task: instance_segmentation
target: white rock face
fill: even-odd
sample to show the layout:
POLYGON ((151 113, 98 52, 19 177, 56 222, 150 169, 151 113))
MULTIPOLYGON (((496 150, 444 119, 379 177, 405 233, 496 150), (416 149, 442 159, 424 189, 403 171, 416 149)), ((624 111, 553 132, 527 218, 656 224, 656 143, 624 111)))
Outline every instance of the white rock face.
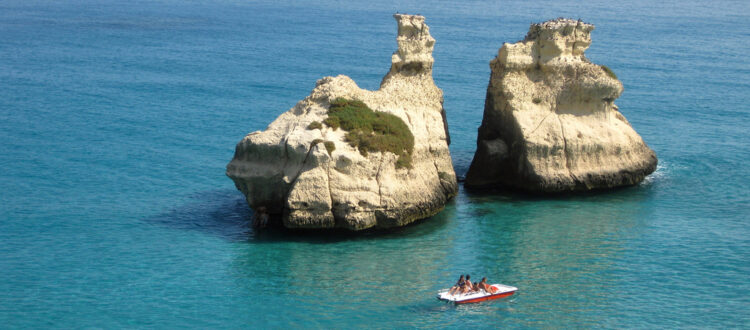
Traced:
POLYGON ((490 64, 492 72, 487 92, 483 121, 478 134, 477 151, 465 180, 468 187, 504 186, 535 192, 579 191, 637 184, 656 169, 656 155, 633 129, 614 103, 623 91, 622 83, 601 66, 591 63, 583 54, 591 43, 590 33, 595 26, 574 20, 559 19, 532 25, 525 39, 513 44, 504 44, 490 64))
POLYGON ((457 184, 448 147, 449 139, 444 113, 442 92, 434 83, 432 76, 432 52, 435 40, 431 36, 422 16, 397 15, 398 29, 398 50, 393 54, 390 72, 384 77, 379 90, 370 91, 359 88, 348 76, 326 77, 319 80, 309 96, 281 115, 264 130, 251 133, 237 144, 234 157, 227 167, 226 173, 245 196, 248 203, 254 210, 263 205, 273 214, 280 214, 284 225, 289 228, 342 228, 360 230, 375 227, 389 227, 400 226, 436 214, 457 191, 457 184), (325 125, 320 129, 308 129, 312 122, 323 122, 328 116, 329 103, 339 97, 363 101, 371 109, 392 114, 402 119, 410 129, 414 137, 412 168, 396 168, 397 155, 389 152, 371 152, 365 156, 343 139, 346 132, 342 129, 335 130, 325 125), (317 141, 331 141, 336 149, 329 154, 324 144, 317 141))

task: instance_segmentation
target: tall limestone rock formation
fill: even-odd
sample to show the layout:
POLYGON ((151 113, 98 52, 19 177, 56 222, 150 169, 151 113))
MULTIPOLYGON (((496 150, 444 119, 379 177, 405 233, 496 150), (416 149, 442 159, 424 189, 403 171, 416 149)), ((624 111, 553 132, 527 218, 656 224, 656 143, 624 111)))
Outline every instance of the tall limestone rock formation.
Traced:
POLYGON ((468 187, 504 186, 534 192, 581 191, 637 184, 656 169, 657 161, 655 154, 633 129, 614 103, 623 91, 623 85, 607 67, 591 63, 583 54, 591 43, 590 32, 594 29, 593 25, 569 19, 559 19, 532 25, 524 40, 513 44, 505 43, 490 64, 492 73, 487 91, 483 120, 478 134, 477 151, 467 174, 466 183, 468 187))
POLYGON ((285 227, 292 228, 342 228, 357 230, 400 226, 436 214, 457 191, 457 183, 448 147, 449 139, 443 106, 443 93, 433 82, 432 73, 434 41, 422 16, 396 14, 395 18, 398 23, 398 50, 393 54, 391 69, 383 79, 379 91, 362 90, 348 76, 326 77, 319 80, 310 95, 282 114, 263 131, 252 132, 237 144, 234 157, 228 165, 226 173, 244 195, 251 208, 265 207, 270 214, 280 214, 285 227))

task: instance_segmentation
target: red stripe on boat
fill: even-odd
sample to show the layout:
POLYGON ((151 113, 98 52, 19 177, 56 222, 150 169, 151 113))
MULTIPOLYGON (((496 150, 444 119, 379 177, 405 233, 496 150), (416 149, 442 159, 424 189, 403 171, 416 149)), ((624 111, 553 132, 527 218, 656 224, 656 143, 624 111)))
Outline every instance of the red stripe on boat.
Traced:
POLYGON ((460 301, 455 301, 456 304, 474 303, 489 300, 497 299, 513 295, 516 291, 509 291, 511 292, 506 292, 498 294, 488 296, 480 297, 472 299, 460 301))

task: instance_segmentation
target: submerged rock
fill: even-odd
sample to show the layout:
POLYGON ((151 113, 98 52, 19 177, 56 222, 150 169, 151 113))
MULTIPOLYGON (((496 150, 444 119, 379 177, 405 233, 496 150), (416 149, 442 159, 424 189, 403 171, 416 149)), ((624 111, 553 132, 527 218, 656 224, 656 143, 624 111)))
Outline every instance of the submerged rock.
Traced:
POLYGON ((479 129, 476 153, 466 177, 466 186, 473 187, 502 186, 537 192, 581 191, 637 184, 656 169, 657 161, 655 154, 633 129, 614 103, 623 91, 623 86, 609 68, 591 63, 583 54, 591 43, 590 32, 594 29, 593 25, 569 19, 559 19, 532 25, 525 39, 513 44, 506 43, 500 49, 497 57, 490 62, 491 72, 482 124, 479 129))
POLYGON ((319 80, 309 96, 281 115, 264 130, 251 133, 237 144, 234 159, 227 165, 227 173, 253 209, 264 207, 272 214, 280 214, 284 225, 289 228, 342 228, 360 230, 375 227, 396 227, 436 214, 457 191, 457 184, 448 147, 449 139, 443 106, 443 93, 433 82, 432 73, 434 41, 422 16, 396 14, 398 29, 398 50, 393 54, 391 70, 383 79, 379 91, 362 90, 348 76, 326 77, 319 80))

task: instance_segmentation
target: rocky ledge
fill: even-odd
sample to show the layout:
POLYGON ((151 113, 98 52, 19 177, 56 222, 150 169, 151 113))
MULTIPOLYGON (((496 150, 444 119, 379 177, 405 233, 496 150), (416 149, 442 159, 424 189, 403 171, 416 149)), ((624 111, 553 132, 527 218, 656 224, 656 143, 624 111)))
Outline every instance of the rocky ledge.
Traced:
POLYGON ((590 33, 594 29, 593 25, 570 19, 557 19, 538 24, 532 24, 525 39, 516 43, 506 43, 500 49, 497 57, 490 62, 491 75, 486 98, 483 119, 478 135, 477 150, 466 177, 466 186, 471 187, 503 186, 534 192, 582 191, 637 184, 656 169, 657 161, 655 154, 633 129, 614 103, 624 90, 621 83, 609 68, 591 63, 583 54, 591 43, 590 33))
POLYGON ((352 230, 401 226, 437 214, 457 191, 457 184, 448 147, 449 139, 443 106, 443 93, 433 82, 432 73, 434 41, 422 16, 396 14, 395 18, 398 23, 398 50, 393 54, 391 69, 383 79, 379 91, 370 91, 359 88, 353 80, 343 75, 321 78, 310 94, 276 119, 265 130, 250 133, 237 144, 234 157, 227 166, 227 173, 253 209, 263 208, 272 214, 280 215, 285 228, 344 228, 352 230))

